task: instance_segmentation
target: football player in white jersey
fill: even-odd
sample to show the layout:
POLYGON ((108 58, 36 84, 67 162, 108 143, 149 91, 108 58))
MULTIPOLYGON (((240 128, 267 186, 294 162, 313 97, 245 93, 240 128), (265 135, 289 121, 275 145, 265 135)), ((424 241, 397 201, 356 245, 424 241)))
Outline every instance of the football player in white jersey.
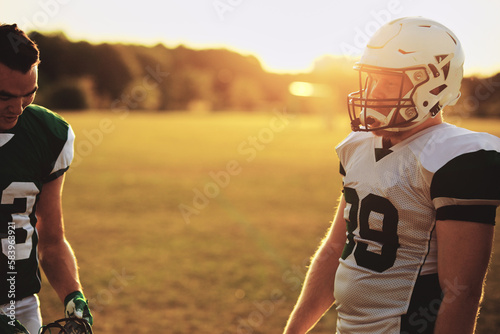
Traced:
POLYGON ((395 20, 382 26, 369 41, 355 69, 359 72, 360 90, 349 95, 348 104, 353 132, 336 147, 343 179, 343 189, 340 203, 331 228, 312 260, 301 294, 285 328, 285 333, 307 333, 333 304, 338 309, 337 333, 375 334, 418 333, 474 333, 492 248, 496 209, 500 202, 500 139, 490 134, 474 132, 443 122, 442 109, 456 102, 460 96, 464 57, 461 45, 454 33, 440 23, 420 17, 409 17, 395 20))
POLYGON ((63 218, 61 202, 64 175, 72 160, 74 136, 70 126, 59 116, 44 108, 32 104, 38 87, 38 74, 39 52, 35 43, 15 25, 0 25, 0 237, 1 241, 0 264, 0 318, 2 333, 7 328, 13 333, 15 322, 19 321, 31 333, 37 333, 42 324, 37 295, 41 286, 40 265, 65 307, 65 316, 84 317, 92 324, 92 318, 79 279, 75 256, 64 235, 63 218))

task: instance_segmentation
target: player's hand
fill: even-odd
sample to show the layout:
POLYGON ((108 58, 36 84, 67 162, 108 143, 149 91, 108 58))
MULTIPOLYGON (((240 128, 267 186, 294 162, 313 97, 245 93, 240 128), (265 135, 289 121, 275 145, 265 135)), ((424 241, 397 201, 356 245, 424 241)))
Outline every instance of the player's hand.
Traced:
POLYGON ((71 293, 66 297, 64 301, 65 309, 65 316, 69 318, 74 317, 84 319, 88 321, 90 325, 93 325, 93 317, 88 306, 88 302, 81 291, 76 291, 71 293))

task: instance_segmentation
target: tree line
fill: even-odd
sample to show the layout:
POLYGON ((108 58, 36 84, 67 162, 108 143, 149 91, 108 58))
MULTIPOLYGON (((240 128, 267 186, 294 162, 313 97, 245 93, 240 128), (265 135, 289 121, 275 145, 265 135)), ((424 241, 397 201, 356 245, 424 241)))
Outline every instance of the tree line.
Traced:
MULTIPOLYGON (((40 90, 36 102, 56 110, 115 109, 168 111, 172 110, 217 111, 233 110, 252 111, 286 107, 297 112, 345 112, 347 94, 358 89, 356 72, 352 70, 353 61, 344 57, 323 57, 315 62, 313 70, 307 73, 293 74, 270 73, 263 69, 257 58, 224 49, 193 50, 182 46, 169 48, 161 44, 150 46, 102 43, 94 44, 84 41, 69 41, 63 33, 43 34, 32 31, 30 35, 40 48, 41 60, 39 71, 40 90), (294 82, 307 82, 322 86, 329 93, 304 97, 291 94, 290 85, 294 82)), ((459 102, 450 112, 469 116, 498 117, 497 107, 500 102, 500 74, 488 78, 466 77, 462 84, 462 97, 459 102)))

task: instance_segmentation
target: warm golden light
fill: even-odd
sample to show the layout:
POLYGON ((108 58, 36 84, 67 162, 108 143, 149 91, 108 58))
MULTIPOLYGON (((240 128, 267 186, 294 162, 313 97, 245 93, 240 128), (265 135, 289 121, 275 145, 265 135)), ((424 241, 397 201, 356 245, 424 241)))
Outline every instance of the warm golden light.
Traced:
POLYGON ((330 90, 327 85, 314 83, 296 81, 291 83, 289 87, 289 91, 292 95, 296 96, 311 97, 326 97, 330 95, 330 90))
POLYGON ((305 82, 294 82, 290 84, 289 89, 289 90, 292 95, 299 96, 312 96, 314 89, 312 84, 305 82))

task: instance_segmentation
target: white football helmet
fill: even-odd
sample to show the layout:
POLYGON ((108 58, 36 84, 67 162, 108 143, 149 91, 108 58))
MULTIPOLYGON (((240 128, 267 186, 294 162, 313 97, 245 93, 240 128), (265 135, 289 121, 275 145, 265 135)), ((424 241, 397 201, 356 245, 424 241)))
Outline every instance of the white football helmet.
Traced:
POLYGON ((463 75, 464 54, 460 42, 453 32, 438 22, 420 17, 408 17, 395 20, 384 25, 377 31, 369 41, 360 60, 354 67, 359 73, 359 90, 348 95, 348 108, 351 121, 351 126, 354 131, 370 131, 384 129, 388 131, 405 131, 411 129, 420 124, 428 118, 433 117, 447 105, 454 105, 461 95, 460 88, 463 75), (375 73, 399 76, 403 82, 405 75, 409 78, 413 86, 406 94, 401 90, 398 98, 372 98, 367 95, 370 83, 369 76, 375 73), (379 111, 381 107, 389 113, 376 112, 375 106, 379 111))

